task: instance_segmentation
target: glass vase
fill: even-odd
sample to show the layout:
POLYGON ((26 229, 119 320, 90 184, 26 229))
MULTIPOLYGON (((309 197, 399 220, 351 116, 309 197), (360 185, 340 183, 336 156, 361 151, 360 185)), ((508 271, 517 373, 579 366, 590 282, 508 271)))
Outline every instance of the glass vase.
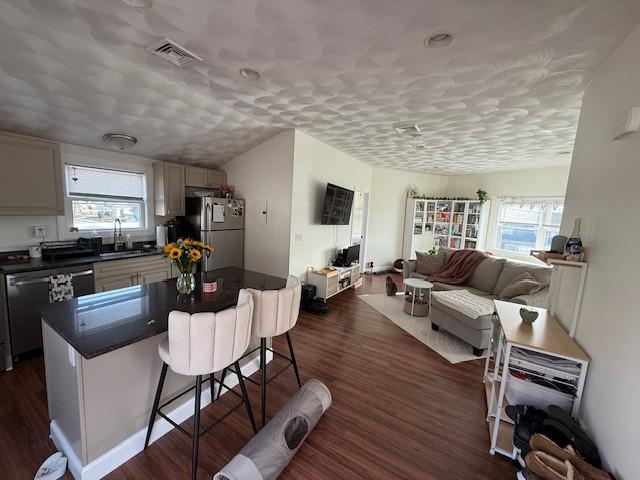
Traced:
POLYGON ((180 273, 177 279, 176 284, 177 289, 180 294, 188 294, 192 293, 195 289, 196 284, 195 277, 193 273, 180 273))

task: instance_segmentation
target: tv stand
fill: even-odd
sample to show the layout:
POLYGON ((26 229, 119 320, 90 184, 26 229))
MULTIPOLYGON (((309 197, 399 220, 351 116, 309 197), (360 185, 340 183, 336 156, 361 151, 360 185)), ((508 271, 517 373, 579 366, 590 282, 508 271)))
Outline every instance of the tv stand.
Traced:
POLYGON ((307 283, 316 287, 316 298, 320 298, 325 301, 335 295, 350 288, 354 287, 360 278, 360 264, 355 264, 348 267, 326 267, 322 269, 308 271, 307 283))

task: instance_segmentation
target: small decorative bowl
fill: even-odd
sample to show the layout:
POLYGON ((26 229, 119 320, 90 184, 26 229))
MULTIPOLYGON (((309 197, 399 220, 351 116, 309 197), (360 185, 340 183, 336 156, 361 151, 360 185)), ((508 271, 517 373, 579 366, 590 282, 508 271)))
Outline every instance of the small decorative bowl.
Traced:
POLYGON ((538 317, 539 316, 539 312, 531 310, 529 310, 525 308, 520 308, 519 313, 521 317, 523 323, 529 325, 533 324, 538 317))

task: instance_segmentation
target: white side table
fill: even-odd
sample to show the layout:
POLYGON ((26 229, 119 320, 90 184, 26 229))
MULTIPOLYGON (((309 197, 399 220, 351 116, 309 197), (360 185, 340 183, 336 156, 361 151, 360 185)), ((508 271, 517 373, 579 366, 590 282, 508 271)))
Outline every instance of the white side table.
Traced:
POLYGON ((433 288, 433 284, 427 281, 421 279, 415 278, 405 278, 404 281, 404 289, 411 289, 412 293, 411 311, 410 315, 414 316, 415 303, 416 299, 416 295, 423 295, 422 290, 427 290, 428 300, 428 311, 430 311, 431 303, 431 289, 433 288))

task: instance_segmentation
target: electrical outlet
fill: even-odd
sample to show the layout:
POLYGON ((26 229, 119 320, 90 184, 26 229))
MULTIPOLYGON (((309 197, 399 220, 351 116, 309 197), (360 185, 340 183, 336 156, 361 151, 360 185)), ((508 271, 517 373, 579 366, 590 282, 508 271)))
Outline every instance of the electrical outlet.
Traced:
POLYGON ((33 236, 36 238, 44 240, 44 239, 46 235, 46 230, 45 226, 34 226, 33 229, 33 236))

